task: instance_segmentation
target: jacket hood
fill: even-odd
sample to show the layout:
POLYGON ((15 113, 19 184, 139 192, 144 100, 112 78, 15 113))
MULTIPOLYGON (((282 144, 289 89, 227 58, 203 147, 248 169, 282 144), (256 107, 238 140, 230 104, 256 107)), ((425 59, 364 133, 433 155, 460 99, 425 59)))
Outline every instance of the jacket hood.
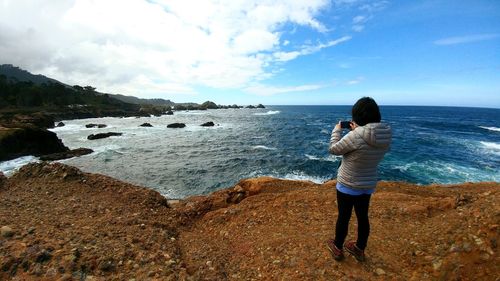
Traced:
POLYGON ((368 125, 362 126, 357 127, 354 131, 356 133, 368 144, 375 147, 385 148, 389 147, 391 142, 392 136, 392 132, 391 128, 388 124, 384 123, 369 123, 368 125))

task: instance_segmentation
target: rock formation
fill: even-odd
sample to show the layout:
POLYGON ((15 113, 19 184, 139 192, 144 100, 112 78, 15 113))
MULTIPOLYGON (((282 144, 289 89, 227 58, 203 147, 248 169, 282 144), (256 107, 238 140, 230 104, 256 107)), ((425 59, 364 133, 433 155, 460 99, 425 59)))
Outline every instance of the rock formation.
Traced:
POLYGON ((88 128, 104 128, 108 126, 105 124, 94 124, 90 123, 92 124, 86 124, 85 127, 88 128))
POLYGON ((62 142, 55 133, 44 129, 29 126, 22 128, 8 128, 0 127, 0 161, 8 160, 27 155, 41 156, 42 155, 61 152, 65 152, 69 150, 62 142))
POLYGON ((200 125, 202 126, 207 127, 215 126, 215 124, 211 121, 207 122, 204 123, 200 125))
POLYGON ((88 140, 93 140, 105 138, 113 136, 120 136, 124 133, 112 132, 106 132, 108 133, 104 133, 92 134, 87 137, 88 140))
POLYGON ((168 123, 167 128, 184 128, 186 125, 183 123, 171 123, 173 124, 169 124, 168 123))
POLYGON ((56 153, 45 155, 40 156, 40 160, 45 161, 52 161, 65 159, 69 158, 76 157, 92 153, 93 151, 92 149, 84 148, 77 148, 79 149, 75 149, 64 152, 56 153))

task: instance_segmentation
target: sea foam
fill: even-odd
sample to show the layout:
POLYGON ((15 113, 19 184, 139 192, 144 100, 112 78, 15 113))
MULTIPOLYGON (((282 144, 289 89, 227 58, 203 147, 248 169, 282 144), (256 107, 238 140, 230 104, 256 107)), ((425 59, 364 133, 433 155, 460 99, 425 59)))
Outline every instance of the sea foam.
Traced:
POLYGON ((284 177, 278 177, 280 178, 290 180, 301 180, 310 181, 319 184, 323 183, 328 180, 330 179, 326 177, 319 177, 311 176, 299 171, 294 171, 291 173, 289 173, 283 176, 284 177))
POLYGON ((492 131, 500 132, 500 128, 496 127, 490 127, 482 126, 478 126, 481 128, 492 131))
POLYGON ((270 147, 268 147, 264 145, 256 145, 258 146, 254 146, 251 148, 256 149, 271 150, 276 150, 276 148, 270 147))
POLYGON ((10 176, 11 175, 24 165, 35 162, 38 162, 39 158, 38 157, 30 156, 24 156, 12 160, 1 162, 0 163, 0 171, 3 172, 6 176, 10 176))
POLYGON ((486 148, 490 150, 494 150, 495 151, 500 152, 500 144, 498 143, 490 142, 480 141, 481 144, 486 148))
POLYGON ((262 112, 256 113, 253 114, 255 115, 271 115, 278 114, 282 111, 266 111, 268 112, 260 113, 262 112))

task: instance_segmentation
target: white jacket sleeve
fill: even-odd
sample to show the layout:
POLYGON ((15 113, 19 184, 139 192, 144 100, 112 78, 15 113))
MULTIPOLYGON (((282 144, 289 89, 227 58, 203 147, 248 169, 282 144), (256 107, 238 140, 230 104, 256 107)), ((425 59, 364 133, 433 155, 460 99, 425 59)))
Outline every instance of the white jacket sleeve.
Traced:
POLYGON ((332 132, 330 141, 329 150, 330 153, 336 155, 343 155, 357 149, 357 146, 355 142, 355 136, 353 132, 354 131, 351 131, 342 138, 341 135, 342 129, 336 129, 334 128, 332 132))

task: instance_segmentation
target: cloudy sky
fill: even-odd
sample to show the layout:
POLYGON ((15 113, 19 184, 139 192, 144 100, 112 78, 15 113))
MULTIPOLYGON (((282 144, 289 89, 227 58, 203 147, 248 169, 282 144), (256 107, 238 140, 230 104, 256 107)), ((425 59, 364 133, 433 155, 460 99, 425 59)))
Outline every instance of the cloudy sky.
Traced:
POLYGON ((71 85, 92 85, 102 92, 116 93, 151 98, 164 98, 179 102, 212 100, 220 104, 351 104, 361 96, 373 96, 380 104, 485 106, 500 108, 500 0, 464 0, 392 1, 386 0, 163 0, 0 0, 0 63, 13 64, 34 73, 45 75, 71 85))

